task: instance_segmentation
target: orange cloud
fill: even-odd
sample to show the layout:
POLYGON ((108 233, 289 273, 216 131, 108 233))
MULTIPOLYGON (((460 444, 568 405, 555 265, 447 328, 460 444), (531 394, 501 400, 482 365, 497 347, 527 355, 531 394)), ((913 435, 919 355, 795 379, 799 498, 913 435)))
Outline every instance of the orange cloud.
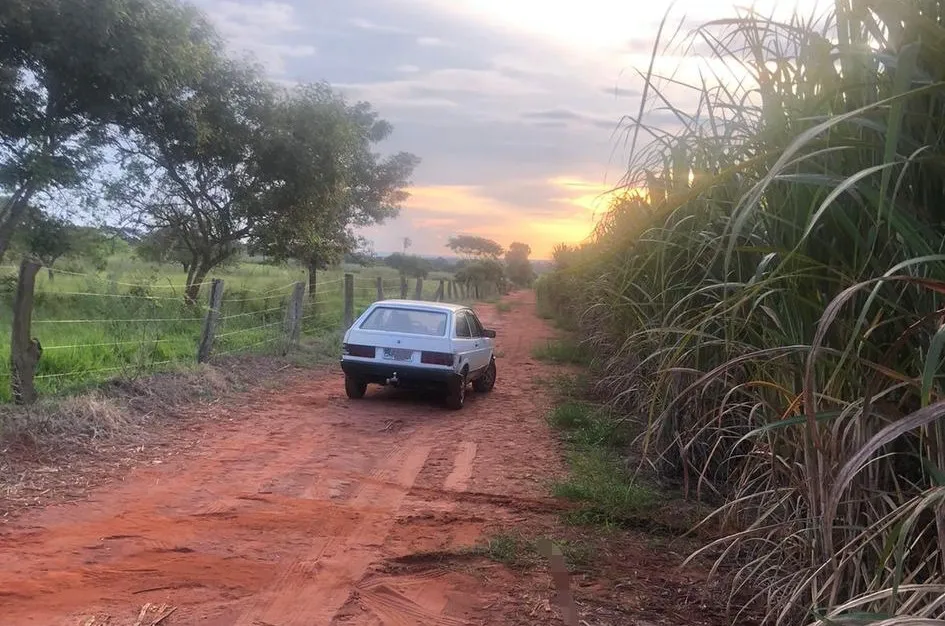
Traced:
POLYGON ((563 176, 545 181, 552 197, 551 206, 514 204, 487 196, 480 187, 455 185, 420 186, 410 189, 411 196, 405 204, 403 216, 408 217, 414 227, 431 231, 431 239, 445 240, 445 236, 461 233, 474 234, 491 238, 506 246, 514 241, 523 241, 531 246, 535 258, 549 258, 554 245, 560 243, 578 243, 588 237, 601 213, 607 208, 614 195, 610 187, 575 177, 563 176))

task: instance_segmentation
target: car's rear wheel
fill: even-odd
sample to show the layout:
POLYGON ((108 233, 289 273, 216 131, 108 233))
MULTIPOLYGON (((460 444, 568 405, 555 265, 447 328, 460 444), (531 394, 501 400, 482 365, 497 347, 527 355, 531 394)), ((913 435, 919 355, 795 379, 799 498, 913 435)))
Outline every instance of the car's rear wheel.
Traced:
POLYGON ((480 377, 473 382, 474 389, 478 392, 490 392, 494 387, 496 382, 497 374, 495 359, 493 358, 487 368, 480 377))
POLYGON ((367 382, 355 378, 351 376, 346 375, 345 380, 345 388, 348 399, 360 399, 364 397, 367 387, 367 382))
POLYGON ((459 380, 451 382, 449 385, 446 401, 447 407, 453 410, 460 410, 464 407, 467 384, 467 373, 464 371, 459 380))

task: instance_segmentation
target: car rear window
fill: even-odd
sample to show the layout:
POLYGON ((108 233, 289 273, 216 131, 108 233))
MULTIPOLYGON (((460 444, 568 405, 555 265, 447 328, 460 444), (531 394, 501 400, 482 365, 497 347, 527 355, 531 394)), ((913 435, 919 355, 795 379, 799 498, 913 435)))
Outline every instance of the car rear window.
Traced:
POLYGON ((445 336, 448 318, 445 312, 428 311, 391 307, 378 307, 372 311, 361 325, 360 329, 367 330, 403 333, 432 336, 445 336))

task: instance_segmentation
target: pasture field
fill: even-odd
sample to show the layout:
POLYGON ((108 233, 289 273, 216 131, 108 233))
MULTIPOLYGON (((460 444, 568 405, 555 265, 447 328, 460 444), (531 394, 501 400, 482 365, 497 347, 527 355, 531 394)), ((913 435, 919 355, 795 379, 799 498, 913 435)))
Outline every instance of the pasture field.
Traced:
MULTIPOLYGON (((51 274, 44 268, 37 277, 31 333, 41 342, 43 352, 35 378, 40 395, 75 392, 117 376, 132 376, 154 371, 193 366, 207 304, 209 281, 202 286, 197 305, 186 304, 183 297, 186 275, 179 266, 146 263, 126 255, 111 257, 102 271, 65 263, 51 274)), ((307 273, 299 266, 267 264, 246 260, 218 269, 211 277, 224 280, 224 294, 213 356, 253 353, 274 353, 280 350, 286 306, 296 282, 307 282, 307 273)), ((344 272, 354 273, 356 315, 376 299, 376 277, 381 276, 387 296, 399 296, 400 278, 393 268, 348 266, 317 273, 316 299, 305 298, 302 341, 331 336, 342 326, 344 272)), ((4 266, 0 272, 0 319, 6 332, 0 331, 0 353, 9 354, 13 296, 15 292, 17 266, 4 266)), ((10 401, 9 360, 0 358, 0 402, 10 401)), ((424 284, 424 297, 433 299, 439 278, 449 278, 444 274, 432 274, 424 284)), ((415 284, 410 280, 410 294, 415 284)))

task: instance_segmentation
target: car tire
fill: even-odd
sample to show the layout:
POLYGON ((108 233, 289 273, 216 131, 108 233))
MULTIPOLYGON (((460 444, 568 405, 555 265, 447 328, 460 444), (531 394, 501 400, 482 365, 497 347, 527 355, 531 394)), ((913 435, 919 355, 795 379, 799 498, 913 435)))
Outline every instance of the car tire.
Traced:
POLYGON ((467 373, 464 371, 459 381, 450 382, 446 399, 446 404, 449 409, 456 410, 462 409, 465 403, 465 399, 467 384, 467 373))
POLYGON ((361 380, 356 379, 350 376, 345 376, 345 389, 348 399, 362 399, 366 393, 367 383, 361 380))
POLYGON ((495 359, 492 358, 489 365, 479 378, 472 383, 476 392, 485 393, 492 391, 496 383, 497 371, 495 359))

